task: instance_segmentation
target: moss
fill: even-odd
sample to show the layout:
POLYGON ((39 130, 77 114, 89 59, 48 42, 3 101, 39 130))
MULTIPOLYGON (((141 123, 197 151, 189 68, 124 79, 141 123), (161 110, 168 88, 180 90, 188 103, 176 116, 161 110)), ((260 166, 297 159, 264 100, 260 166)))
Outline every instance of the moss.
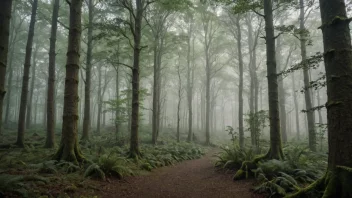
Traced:
POLYGON ((336 168, 327 172, 325 176, 303 189, 302 189, 295 193, 290 195, 286 196, 286 198, 300 198, 311 197, 309 196, 312 192, 317 191, 324 191, 322 198, 348 197, 352 197, 352 168, 343 166, 337 166, 336 168))
POLYGON ((267 155, 263 155, 255 158, 251 161, 245 161, 243 162, 241 167, 236 173, 233 178, 233 180, 237 180, 246 179, 250 177, 254 176, 254 173, 251 171, 257 168, 257 163, 261 161, 267 159, 267 155))

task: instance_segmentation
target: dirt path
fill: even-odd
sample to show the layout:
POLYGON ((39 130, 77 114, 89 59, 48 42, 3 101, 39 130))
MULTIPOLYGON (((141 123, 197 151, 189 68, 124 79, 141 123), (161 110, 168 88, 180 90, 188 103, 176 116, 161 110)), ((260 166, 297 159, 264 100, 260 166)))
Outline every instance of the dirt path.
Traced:
POLYGON ((261 197, 253 194, 248 190, 252 187, 251 181, 245 181, 233 182, 232 179, 233 174, 220 173, 215 170, 213 165, 214 161, 214 156, 215 151, 210 151, 207 155, 200 159, 183 162, 179 164, 154 170, 150 175, 131 177, 123 181, 114 181, 109 185, 101 186, 101 196, 106 198, 115 197, 142 198, 227 198, 233 197, 244 198, 261 197))

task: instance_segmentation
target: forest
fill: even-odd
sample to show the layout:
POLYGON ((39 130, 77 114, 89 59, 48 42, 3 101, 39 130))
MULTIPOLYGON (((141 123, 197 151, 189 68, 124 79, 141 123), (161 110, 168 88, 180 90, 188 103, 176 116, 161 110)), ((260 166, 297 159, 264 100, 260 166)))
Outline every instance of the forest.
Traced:
POLYGON ((272 197, 301 198, 352 198, 352 50, 350 26, 352 11, 352 0, 0 0, 0 197, 77 198, 119 197, 154 198, 175 197, 226 197, 257 198, 272 197))

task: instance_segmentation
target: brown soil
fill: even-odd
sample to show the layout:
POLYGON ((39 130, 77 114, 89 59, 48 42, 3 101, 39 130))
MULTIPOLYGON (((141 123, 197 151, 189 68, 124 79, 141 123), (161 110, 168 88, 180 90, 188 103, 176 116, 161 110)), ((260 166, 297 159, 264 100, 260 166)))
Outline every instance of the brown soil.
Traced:
POLYGON ((133 177, 130 177, 124 180, 112 180, 111 183, 100 184, 98 196, 101 197, 111 198, 115 197, 138 198, 231 198, 245 198, 262 197, 262 196, 253 194, 250 190, 252 186, 253 181, 232 181, 233 173, 224 173, 217 171, 214 167, 214 155, 215 151, 210 151, 207 155, 200 159, 183 162, 176 165, 153 170, 151 174, 133 177))

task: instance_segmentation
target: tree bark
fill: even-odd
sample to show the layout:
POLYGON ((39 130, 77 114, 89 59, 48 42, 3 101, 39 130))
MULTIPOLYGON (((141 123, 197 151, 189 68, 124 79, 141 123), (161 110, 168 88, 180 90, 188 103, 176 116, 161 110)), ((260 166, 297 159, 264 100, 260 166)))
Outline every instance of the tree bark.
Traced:
POLYGON ((189 21, 188 35, 187 42, 187 93, 188 113, 188 135, 187 140, 188 142, 192 142, 193 133, 192 129, 193 125, 193 114, 192 110, 193 88, 193 68, 191 68, 191 41, 193 30, 193 16, 190 16, 189 21))
POLYGON ((310 89, 308 88, 310 84, 309 73, 309 69, 306 64, 307 55, 306 48, 306 42, 307 40, 305 30, 306 32, 304 21, 305 19, 304 0, 300 0, 300 32, 301 32, 300 36, 301 54, 302 58, 302 62, 304 66, 303 71, 304 81, 304 85, 306 89, 304 95, 305 93, 305 101, 307 113, 308 130, 309 138, 309 146, 310 150, 315 151, 316 151, 316 139, 315 126, 314 111, 311 111, 312 107, 312 101, 310 89))
MULTIPOLYGON (((287 130, 286 121, 286 99, 285 97, 286 93, 284 87, 284 79, 282 75, 281 74, 278 78, 278 84, 279 102, 279 106, 280 124, 283 144, 287 142, 287 133, 286 128, 287 130)), ((278 73, 284 70, 284 65, 281 56, 282 56, 281 49, 281 39, 279 36, 277 39, 277 49, 276 54, 277 52, 276 59, 278 64, 277 71, 278 73)), ((283 25, 283 20, 281 20, 279 25, 283 25)))
POLYGON ((80 55, 81 31, 81 14, 82 0, 71 0, 70 9, 70 20, 68 41, 68 45, 66 67, 66 77, 65 81, 64 102, 63 118, 62 129, 62 136, 60 146, 57 152, 54 156, 54 160, 63 160, 75 163, 81 163, 84 159, 84 158, 79 148, 78 139, 78 103, 79 99, 78 94, 79 73, 80 61, 79 59, 80 55))
POLYGON ((300 140, 300 129, 299 125, 300 127, 299 114, 299 108, 297 96, 295 85, 295 76, 293 72, 292 77, 292 88, 294 101, 295 111, 296 130, 297 141, 298 140, 300 140))
POLYGON ((26 129, 29 129, 31 125, 32 119, 32 115, 33 97, 34 89, 36 77, 36 63, 37 55, 39 47, 37 45, 34 52, 32 59, 33 57, 32 66, 32 72, 31 83, 30 88, 28 102, 27 106, 26 121, 26 129))
POLYGON ((55 80, 56 76, 55 72, 56 52, 56 42, 57 28, 59 8, 60 4, 60 0, 55 0, 53 6, 53 12, 52 16, 50 44, 49 55, 49 68, 48 73, 49 75, 48 80, 47 95, 47 99, 46 106, 47 104, 46 114, 46 118, 47 134, 46 139, 45 148, 53 148, 55 145, 55 123, 56 125, 55 114, 56 109, 55 100, 55 80))
POLYGON ((2 125, 3 103, 6 92, 5 87, 5 79, 7 63, 8 53, 9 38, 10 30, 10 20, 11 16, 12 0, 2 0, 0 3, 0 28, 1 26, 0 33, 0 135, 2 134, 2 130, 3 126, 2 125))
POLYGON ((34 0, 32 4, 32 12, 30 21, 28 37, 26 47, 25 59, 22 85, 21 98, 19 114, 18 125, 18 131, 16 145, 21 146, 19 147, 24 147, 24 142, 25 124, 26 112, 28 96, 29 76, 31 63, 32 48, 35 26, 37 12, 38 0, 34 0))
POLYGON ((97 119, 97 123, 96 134, 100 135, 101 126, 101 122, 102 106, 102 75, 102 66, 98 66, 98 91, 97 98, 98 102, 97 107, 98 105, 97 119))
POLYGON ((274 28, 273 19, 273 15, 272 0, 264 0, 265 29, 266 35, 266 40, 267 62, 267 68, 268 90, 269 108, 270 130, 270 149, 267 156, 271 159, 282 159, 284 158, 282 149, 282 145, 280 129, 279 105, 278 102, 278 85, 276 69, 275 44, 274 28))
POLYGON ((136 157, 140 155, 139 146, 139 140, 138 136, 139 126, 139 102, 140 76, 139 78, 140 70, 140 61, 141 43, 141 39, 142 21, 144 9, 142 0, 136 0, 136 11, 134 23, 134 27, 131 27, 134 29, 133 34, 134 45, 133 48, 133 57, 132 80, 132 105, 131 122, 131 126, 130 149, 130 157, 136 157))
POLYGON ((179 62, 177 66, 178 80, 179 85, 178 90, 178 96, 177 113, 177 142, 180 142, 180 110, 182 99, 182 83, 180 67, 181 62, 180 64, 181 55, 179 55, 179 62))
POLYGON ((240 148, 244 148, 244 135, 243 116, 243 63, 242 44, 242 36, 240 22, 240 16, 237 16, 236 18, 237 38, 237 48, 238 52, 239 68, 239 83, 238 108, 239 132, 239 142, 240 148))
POLYGON ((90 124, 91 120, 90 116, 91 112, 90 108, 91 102, 90 92, 91 90, 91 67, 92 67, 91 63, 92 57, 92 49, 93 47, 92 43, 93 31, 93 18, 94 20, 93 9, 94 9, 93 0, 89 0, 88 7, 89 7, 88 16, 89 14, 88 35, 87 51, 86 64, 86 74, 85 85, 84 112, 83 128, 82 137, 81 139, 84 141, 89 141, 90 124))

